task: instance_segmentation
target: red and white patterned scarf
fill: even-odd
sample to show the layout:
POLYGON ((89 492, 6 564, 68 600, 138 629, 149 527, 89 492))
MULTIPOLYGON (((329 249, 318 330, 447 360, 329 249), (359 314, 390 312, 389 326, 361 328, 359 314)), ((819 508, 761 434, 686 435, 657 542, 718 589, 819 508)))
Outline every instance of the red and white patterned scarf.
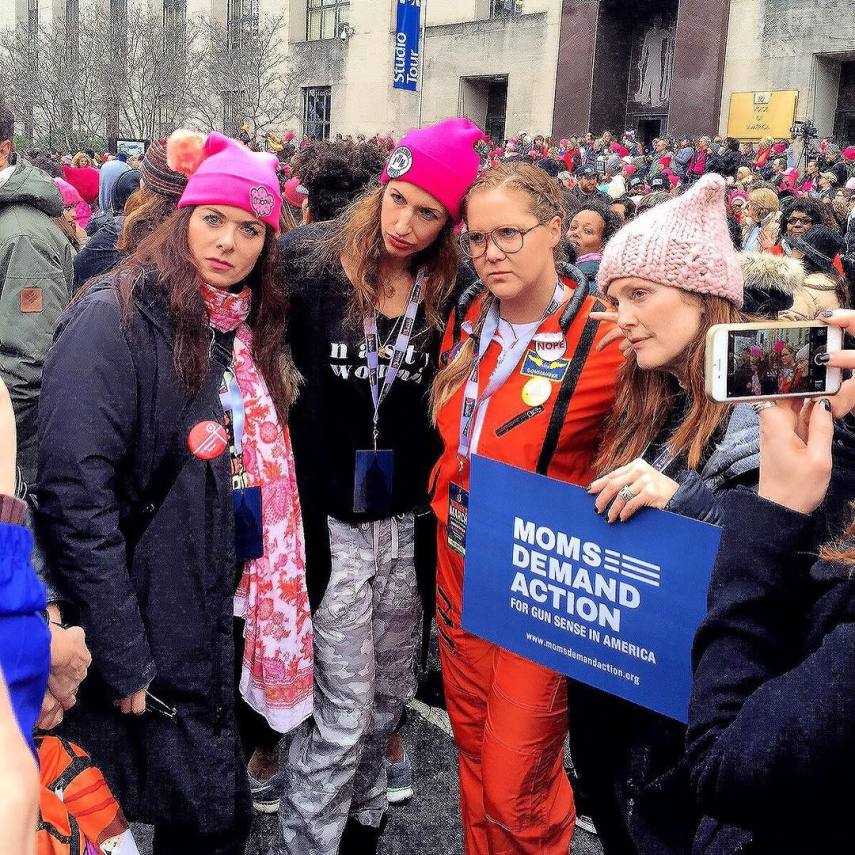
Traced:
POLYGON ((234 349, 234 373, 245 404, 246 418, 242 460, 251 486, 261 486, 264 555, 246 563, 234 600, 234 615, 245 620, 245 644, 240 681, 241 695, 253 709, 263 715, 274 730, 286 734, 312 713, 313 677, 313 635, 305 575, 305 552, 302 523, 291 442, 287 425, 281 425, 268 390, 252 359, 252 332, 246 323, 252 301, 249 287, 236 294, 203 284, 201 290, 212 326, 221 331, 236 330, 234 349))

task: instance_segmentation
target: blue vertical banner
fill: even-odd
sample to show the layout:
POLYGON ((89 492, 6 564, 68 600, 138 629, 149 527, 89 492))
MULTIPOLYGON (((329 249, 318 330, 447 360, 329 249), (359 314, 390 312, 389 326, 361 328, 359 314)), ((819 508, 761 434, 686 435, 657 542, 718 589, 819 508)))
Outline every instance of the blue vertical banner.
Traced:
POLYGON ((691 687, 691 651, 694 634, 706 613, 707 592, 721 533, 717 527, 662 511, 645 509, 625 523, 609 524, 595 512, 594 500, 584 489, 478 456, 472 458, 464 581, 462 625, 469 632, 577 680, 685 723, 691 687))
POLYGON ((418 87, 420 59, 421 0, 398 0, 397 9, 397 20, 394 51, 393 88, 416 92, 418 87))

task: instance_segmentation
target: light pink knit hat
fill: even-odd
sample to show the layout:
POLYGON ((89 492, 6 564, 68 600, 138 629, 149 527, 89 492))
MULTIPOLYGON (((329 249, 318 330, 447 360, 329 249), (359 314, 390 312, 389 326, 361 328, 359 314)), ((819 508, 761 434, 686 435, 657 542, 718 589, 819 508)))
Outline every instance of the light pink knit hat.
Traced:
POLYGON ((625 277, 635 277, 697 293, 719 296, 741 307, 743 303, 743 275, 730 237, 725 210, 726 181, 717 174, 711 173, 704 176, 682 195, 655 207, 624 226, 609 242, 605 248, 597 276, 598 287, 605 295, 612 280, 625 277))

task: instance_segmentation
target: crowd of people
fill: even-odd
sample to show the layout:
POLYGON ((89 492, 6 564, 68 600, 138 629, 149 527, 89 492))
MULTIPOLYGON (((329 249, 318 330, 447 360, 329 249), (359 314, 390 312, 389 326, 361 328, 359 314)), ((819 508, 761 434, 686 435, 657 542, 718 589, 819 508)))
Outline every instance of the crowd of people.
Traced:
MULTIPOLYGON (((712 325, 760 319, 814 320, 855 332, 855 151, 823 139, 813 160, 791 142, 661 138, 645 146, 630 134, 556 140, 522 134, 496 147, 469 119, 450 119, 403 135, 295 143, 289 135, 256 140, 178 130, 135 157, 13 151, 13 116, 0 112, 0 733, 0 850, 40 851, 134 852, 128 820, 154 825, 154 855, 243 853, 254 810, 279 814, 272 854, 376 853, 391 804, 415 795, 405 725, 424 630, 435 621, 445 698, 458 754, 460 813, 466 855, 569 852, 580 814, 589 814, 606 854, 848 852, 853 843, 845 782, 855 766, 855 524, 855 380, 829 398, 722 406, 706 397, 704 341, 712 325), (688 726, 552 670, 469 633, 462 625, 470 464, 473 453, 588 489, 595 510, 616 525, 654 508, 722 527, 722 541, 695 644, 688 726), (530 346, 556 355, 554 376, 523 371, 530 346)), ((728 371, 746 397, 804 391, 804 350, 785 337, 768 347, 746 344, 728 371)), ((853 350, 823 354, 828 366, 855 369, 853 350)))

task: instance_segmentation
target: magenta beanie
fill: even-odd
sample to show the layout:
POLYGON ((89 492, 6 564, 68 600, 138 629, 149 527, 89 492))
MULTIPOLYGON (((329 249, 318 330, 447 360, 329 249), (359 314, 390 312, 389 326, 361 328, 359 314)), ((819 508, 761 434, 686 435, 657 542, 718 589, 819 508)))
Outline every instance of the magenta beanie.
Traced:
POLYGON ((217 132, 211 132, 205 137, 193 131, 177 130, 167 139, 167 160, 169 168, 188 176, 187 184, 178 203, 178 207, 196 206, 202 204, 217 204, 233 206, 247 211, 278 232, 282 202, 277 174, 277 159, 273 154, 252 152, 241 143, 217 132))
POLYGON ((743 303, 743 274, 730 238, 725 209, 725 180, 718 174, 711 173, 704 176, 682 195, 657 206, 628 223, 609 241, 604 251, 597 276, 598 287, 606 295, 611 281, 625 277, 635 277, 697 293, 719 296, 741 307, 743 303))
POLYGON ((381 177, 381 185, 394 178, 411 183, 433 196, 443 204, 455 222, 459 221, 463 198, 477 176, 480 165, 480 158, 475 148, 475 143, 486 139, 481 129, 466 118, 446 119, 435 125, 410 131, 402 138, 398 147, 392 152, 381 177))
POLYGON ((850 161, 855 161, 855 146, 848 146, 843 150, 842 155, 845 160, 850 161))
POLYGON ((64 206, 75 206, 75 220, 81 227, 85 229, 91 217, 91 210, 88 204, 84 201, 76 187, 61 178, 55 177, 52 179, 59 190, 62 197, 64 206))

